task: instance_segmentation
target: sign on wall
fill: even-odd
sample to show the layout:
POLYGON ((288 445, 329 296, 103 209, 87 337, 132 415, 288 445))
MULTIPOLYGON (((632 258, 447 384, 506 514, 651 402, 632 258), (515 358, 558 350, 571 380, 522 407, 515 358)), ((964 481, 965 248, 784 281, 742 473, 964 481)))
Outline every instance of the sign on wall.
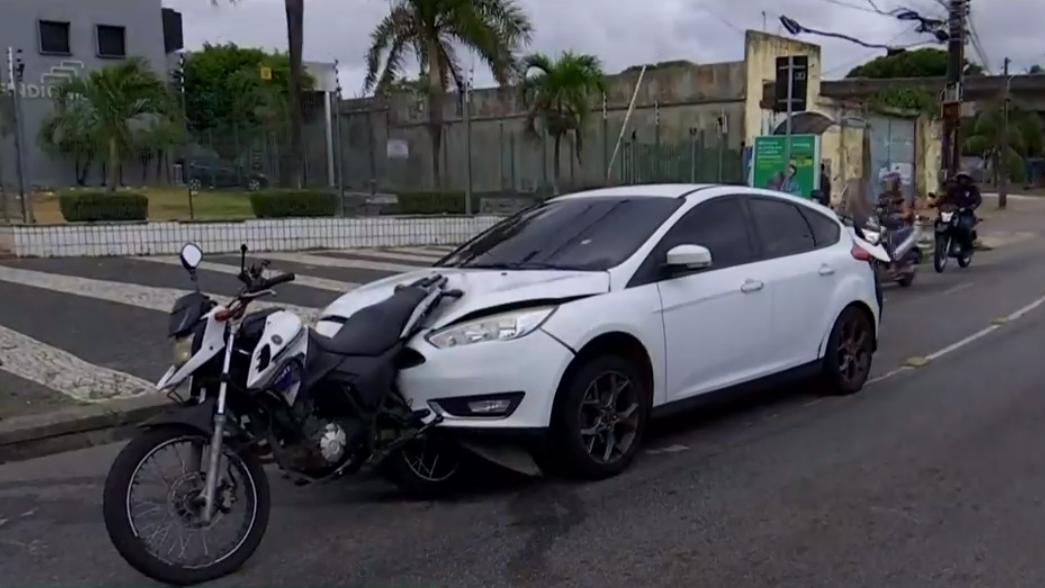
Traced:
POLYGON ((813 191, 819 187, 818 163, 820 158, 820 137, 816 135, 791 135, 791 161, 785 161, 787 136, 758 136, 755 141, 752 170, 752 187, 775 190, 810 199, 813 191))
POLYGON ((49 99, 53 98, 59 87, 66 82, 78 78, 82 72, 85 66, 84 62, 77 60, 63 60, 52 66, 40 76, 39 83, 23 81, 20 87, 20 93, 23 98, 32 99, 49 99))

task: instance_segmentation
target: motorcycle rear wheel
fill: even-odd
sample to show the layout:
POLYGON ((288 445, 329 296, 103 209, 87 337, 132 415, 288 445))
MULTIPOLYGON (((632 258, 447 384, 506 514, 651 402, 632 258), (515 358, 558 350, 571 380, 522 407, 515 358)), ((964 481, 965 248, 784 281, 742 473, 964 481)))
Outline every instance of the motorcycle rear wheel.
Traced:
POLYGON ((197 496, 202 489, 203 471, 193 466, 192 447, 197 447, 204 457, 210 440, 198 431, 174 426, 147 430, 129 443, 117 457, 106 479, 103 500, 104 521, 112 543, 129 564, 143 574, 160 582, 178 585, 191 585, 226 576, 241 567, 258 547, 265 533, 271 506, 268 482, 259 460, 251 454, 241 454, 226 446, 223 450, 220 486, 216 493, 215 513, 209 524, 202 521, 197 496), (215 552, 211 556, 207 538, 214 529, 230 516, 239 501, 243 501, 243 522, 234 531, 228 549, 220 550, 218 544, 213 545, 215 552), (168 484, 157 501, 141 500, 137 493, 139 486, 151 480, 151 481, 168 484), (151 460, 173 451, 182 472, 172 474, 158 468, 151 460), (188 550, 198 544, 203 553, 195 561, 179 560, 188 550), (190 445, 188 456, 178 449, 177 445, 190 445))
POLYGON ((426 499, 442 497, 456 489, 459 484, 465 459, 465 451, 453 441, 438 435, 429 435, 412 441, 386 458, 378 469, 379 473, 411 498, 426 499))

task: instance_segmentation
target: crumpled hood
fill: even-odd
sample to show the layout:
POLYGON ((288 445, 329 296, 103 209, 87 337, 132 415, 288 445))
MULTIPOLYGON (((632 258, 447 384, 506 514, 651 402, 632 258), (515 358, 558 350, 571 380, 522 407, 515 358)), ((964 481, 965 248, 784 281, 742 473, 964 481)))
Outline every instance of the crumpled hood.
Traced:
POLYGON ((323 310, 321 317, 333 316, 347 318, 360 309, 381 301, 392 295, 395 287, 437 273, 447 277, 447 289, 460 289, 465 294, 459 299, 445 298, 433 314, 429 322, 432 327, 439 328, 475 311, 530 300, 555 300, 607 293, 610 286, 609 273, 598 271, 531 270, 503 270, 440 268, 425 268, 415 271, 396 275, 366 284, 340 297, 323 310))

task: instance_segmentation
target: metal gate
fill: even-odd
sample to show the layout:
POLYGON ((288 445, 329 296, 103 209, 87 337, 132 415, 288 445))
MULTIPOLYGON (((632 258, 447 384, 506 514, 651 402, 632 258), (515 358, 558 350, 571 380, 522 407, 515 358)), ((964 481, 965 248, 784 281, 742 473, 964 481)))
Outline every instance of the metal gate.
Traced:
POLYGON ((868 118, 870 145, 870 168, 868 172, 868 196, 873 199, 882 192, 882 181, 887 173, 896 172, 900 174, 903 192, 907 198, 914 198, 916 186, 916 128, 914 120, 882 116, 872 116, 868 118))

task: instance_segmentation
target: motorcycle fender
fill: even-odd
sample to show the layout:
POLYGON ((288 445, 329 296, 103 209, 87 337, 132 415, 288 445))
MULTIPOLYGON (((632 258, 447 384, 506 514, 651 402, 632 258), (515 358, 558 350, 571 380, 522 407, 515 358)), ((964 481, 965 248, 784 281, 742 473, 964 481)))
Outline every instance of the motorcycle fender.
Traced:
POLYGON ((140 428, 152 428, 173 425, 185 427, 209 436, 214 426, 215 399, 211 398, 201 403, 185 407, 178 407, 164 412, 140 424, 140 428))

